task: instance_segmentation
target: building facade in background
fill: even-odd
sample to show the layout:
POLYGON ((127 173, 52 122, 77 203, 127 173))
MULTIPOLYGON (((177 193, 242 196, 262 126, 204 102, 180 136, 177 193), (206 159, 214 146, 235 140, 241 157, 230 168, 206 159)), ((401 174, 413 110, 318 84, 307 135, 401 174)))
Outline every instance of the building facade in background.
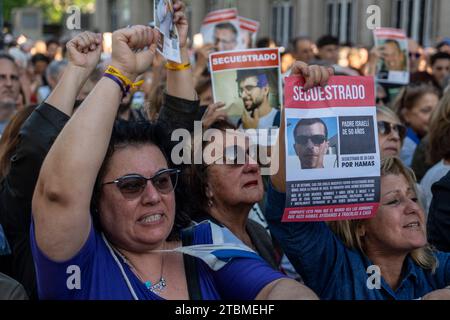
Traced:
MULTIPOLYGON (((236 7, 241 15, 261 22, 259 37, 272 37, 279 45, 288 46, 291 39, 300 35, 307 35, 316 40, 323 34, 332 34, 338 37, 342 43, 351 43, 355 45, 373 46, 372 30, 367 28, 367 20, 369 16, 366 9, 371 5, 377 5, 380 9, 381 27, 403 28, 409 36, 425 46, 433 46, 439 37, 450 36, 450 1, 446 0, 185 0, 192 34, 198 33, 203 19, 207 12, 218 9, 236 7)), ((153 20, 153 0, 97 0, 94 22, 95 29, 104 32, 109 31, 132 24, 146 24, 153 20)))

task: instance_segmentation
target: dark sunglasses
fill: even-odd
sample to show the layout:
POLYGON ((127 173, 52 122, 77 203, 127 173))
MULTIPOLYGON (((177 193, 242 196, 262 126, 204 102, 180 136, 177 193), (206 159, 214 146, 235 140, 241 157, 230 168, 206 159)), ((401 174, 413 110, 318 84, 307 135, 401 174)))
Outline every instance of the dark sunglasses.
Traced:
POLYGON ((419 53, 414 53, 410 52, 409 55, 410 59, 411 58, 413 57, 417 59, 421 57, 421 54, 419 53))
POLYGON ((115 180, 110 182, 104 183, 101 185, 115 184, 123 196, 127 199, 134 199, 138 197, 142 194, 146 187, 149 180, 156 189, 156 190, 162 194, 168 194, 173 191, 176 187, 178 179, 178 176, 181 171, 177 169, 166 169, 160 171, 153 176, 149 178, 144 177, 138 174, 132 174, 126 175, 115 180))
POLYGON ((328 139, 323 135, 315 135, 309 136, 299 135, 295 137, 295 141, 296 143, 304 146, 308 144, 308 141, 310 141, 316 146, 318 146, 325 142, 328 139))
POLYGON ((377 122, 378 128, 378 132, 383 135, 389 135, 391 132, 393 130, 398 133, 399 136, 402 141, 406 136, 407 131, 406 127, 400 124, 394 124, 384 121, 379 121, 377 122))
POLYGON ((389 98, 387 97, 381 97, 383 98, 377 97, 376 100, 376 104, 379 104, 381 102, 385 105, 387 105, 389 102, 389 98))

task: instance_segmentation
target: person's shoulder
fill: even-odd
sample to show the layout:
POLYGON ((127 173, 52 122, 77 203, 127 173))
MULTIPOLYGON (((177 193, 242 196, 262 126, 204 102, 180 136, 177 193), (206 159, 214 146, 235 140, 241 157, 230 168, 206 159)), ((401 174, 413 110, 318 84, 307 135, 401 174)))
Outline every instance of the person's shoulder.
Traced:
POLYGON ((28 298, 24 289, 20 283, 6 275, 2 273, 0 273, 0 300, 27 300, 28 298))

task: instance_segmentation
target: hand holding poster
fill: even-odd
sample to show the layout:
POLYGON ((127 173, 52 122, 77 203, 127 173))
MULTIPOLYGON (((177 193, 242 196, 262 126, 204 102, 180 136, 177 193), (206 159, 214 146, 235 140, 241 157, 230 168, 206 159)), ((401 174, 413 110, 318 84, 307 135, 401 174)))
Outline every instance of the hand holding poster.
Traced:
POLYGON ((381 83, 398 84, 409 84, 409 63, 408 44, 407 37, 404 31, 399 29, 385 28, 380 28, 375 30, 374 31, 375 45, 381 57, 377 66, 376 81, 381 83))
POLYGON ((373 77, 363 77, 333 76, 325 87, 315 87, 303 91, 304 79, 300 77, 286 77, 285 87, 286 147, 286 207, 282 222, 336 220, 370 218, 374 215, 378 207, 380 183, 380 165, 373 77))
POLYGON ((173 62, 181 63, 181 58, 179 42, 179 38, 177 29, 173 22, 174 10, 172 0, 154 0, 154 14, 155 28, 159 31, 160 35, 160 39, 157 47, 159 52, 168 60, 175 61, 173 62))
POLYGON ((210 68, 212 76, 213 94, 214 102, 223 102, 230 121, 239 127, 245 129, 265 129, 278 128, 280 121, 280 111, 282 99, 281 94, 282 87, 280 71, 280 58, 278 49, 271 49, 259 49, 228 52, 218 52, 210 55, 210 68))

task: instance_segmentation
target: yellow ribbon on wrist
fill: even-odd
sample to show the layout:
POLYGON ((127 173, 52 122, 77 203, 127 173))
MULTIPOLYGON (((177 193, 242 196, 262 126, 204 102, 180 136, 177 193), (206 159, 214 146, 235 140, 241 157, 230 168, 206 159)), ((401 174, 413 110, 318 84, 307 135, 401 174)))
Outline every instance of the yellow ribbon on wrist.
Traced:
POLYGON ((121 73, 118 69, 113 66, 109 65, 106 70, 105 73, 113 76, 117 78, 123 83, 124 87, 130 90, 135 91, 144 83, 144 79, 133 83, 130 79, 121 73))
POLYGON ((180 64, 169 61, 165 64, 165 68, 172 71, 180 71, 188 69, 192 66, 191 65, 188 61, 188 63, 182 63, 180 64))

